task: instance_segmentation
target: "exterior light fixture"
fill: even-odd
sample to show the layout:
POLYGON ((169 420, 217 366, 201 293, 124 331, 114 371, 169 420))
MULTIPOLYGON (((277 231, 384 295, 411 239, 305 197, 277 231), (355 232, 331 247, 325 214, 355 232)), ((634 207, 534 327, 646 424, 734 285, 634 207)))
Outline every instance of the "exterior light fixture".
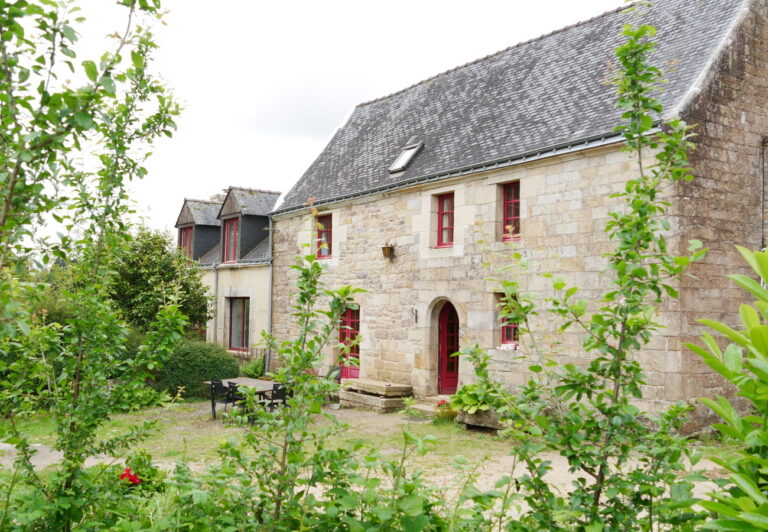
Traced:
POLYGON ((389 260, 392 261, 395 257, 395 255, 394 246, 390 244, 386 244, 380 249, 382 249, 382 253, 384 258, 389 260))

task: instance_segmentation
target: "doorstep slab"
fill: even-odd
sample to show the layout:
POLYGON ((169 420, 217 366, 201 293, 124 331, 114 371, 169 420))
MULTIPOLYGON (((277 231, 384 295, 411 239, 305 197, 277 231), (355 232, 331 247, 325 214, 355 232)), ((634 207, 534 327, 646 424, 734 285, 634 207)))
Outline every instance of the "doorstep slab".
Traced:
POLYGON ((412 385, 398 384, 370 379, 359 378, 357 379, 341 379, 341 385, 342 389, 349 390, 382 397, 404 397, 412 395, 412 385))
POLYGON ((404 406, 404 402, 402 397, 381 397, 353 391, 345 389, 339 390, 339 399, 342 406, 347 407, 353 407, 369 409, 379 413, 389 413, 401 410, 404 406))

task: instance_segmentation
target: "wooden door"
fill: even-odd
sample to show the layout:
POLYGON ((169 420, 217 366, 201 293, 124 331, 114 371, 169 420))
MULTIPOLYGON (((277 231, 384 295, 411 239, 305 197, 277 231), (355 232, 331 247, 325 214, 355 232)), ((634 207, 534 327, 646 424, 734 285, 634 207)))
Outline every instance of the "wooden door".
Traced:
POLYGON ((458 380, 458 372, 459 358, 450 356, 459 350, 459 323, 458 316, 455 309, 451 303, 445 303, 439 314, 438 325, 439 350, 438 357, 438 392, 441 394, 451 394, 456 392, 458 380))

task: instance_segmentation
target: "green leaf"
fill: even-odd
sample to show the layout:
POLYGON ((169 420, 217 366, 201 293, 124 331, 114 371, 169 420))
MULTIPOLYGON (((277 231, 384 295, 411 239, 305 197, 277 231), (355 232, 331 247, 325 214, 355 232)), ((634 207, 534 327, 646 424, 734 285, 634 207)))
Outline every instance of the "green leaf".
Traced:
POLYGON ((749 330, 750 338, 754 347, 764 356, 768 357, 768 325, 760 325, 762 326, 753 327, 749 330))
POLYGON ((74 120, 77 125, 82 129, 89 129, 93 127, 93 122, 92 118, 89 114, 79 111, 74 114, 74 120))
POLYGON ((108 76, 103 76, 100 81, 100 85, 104 87, 105 91, 110 95, 114 96, 116 91, 115 85, 112 79, 108 76))
POLYGON ((411 494, 400 499, 397 503, 398 509, 406 515, 414 517, 419 515, 422 513, 425 500, 424 498, 414 494, 411 494))
POLYGON ((96 66, 94 62, 89 60, 85 60, 82 64, 85 70, 87 76, 92 82, 96 82, 98 75, 98 71, 96 66))
POLYGON ((741 474, 734 474, 729 478, 738 486, 754 501, 759 505, 768 503, 768 499, 762 492, 758 486, 749 478, 741 474))

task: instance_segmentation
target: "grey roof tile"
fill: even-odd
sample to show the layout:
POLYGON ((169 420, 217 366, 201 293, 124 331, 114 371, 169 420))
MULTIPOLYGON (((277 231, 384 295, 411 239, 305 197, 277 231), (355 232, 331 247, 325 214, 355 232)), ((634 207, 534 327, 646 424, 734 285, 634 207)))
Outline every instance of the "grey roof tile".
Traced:
MULTIPOLYGON (((228 193, 234 197, 242 215, 267 215, 274 207, 281 193, 280 192, 236 187, 230 187, 228 193)), ((224 203, 229 203, 225 198, 224 203)))
POLYGON ((509 157, 611 132, 620 121, 620 113, 615 106, 615 90, 610 80, 615 48, 622 42, 621 29, 624 23, 646 23, 657 27, 655 63, 664 67, 667 80, 661 100, 667 110, 681 103, 725 35, 730 24, 737 16, 745 0, 657 0, 642 18, 622 8, 488 56, 436 76, 388 96, 358 105, 346 124, 338 130, 327 146, 287 195, 277 212, 302 206, 310 197, 323 201, 509 157), (405 171, 392 177, 387 170, 410 137, 416 134, 425 145, 405 171))
MULTIPOLYGON (((190 199, 185 199, 184 205, 187 206, 192 216, 195 225, 199 225, 220 226, 220 221, 217 217, 219 211, 222 204, 221 201, 198 200, 190 199)), ((184 207, 183 205, 182 210, 183 212, 184 207)))
POLYGON ((200 257, 198 261, 200 265, 207 266, 213 265, 219 263, 221 260, 221 251, 220 244, 216 244, 212 249, 200 257))
POLYGON ((269 238, 265 238, 251 250, 247 253, 243 257, 240 262, 256 262, 267 261, 269 257, 269 238))

